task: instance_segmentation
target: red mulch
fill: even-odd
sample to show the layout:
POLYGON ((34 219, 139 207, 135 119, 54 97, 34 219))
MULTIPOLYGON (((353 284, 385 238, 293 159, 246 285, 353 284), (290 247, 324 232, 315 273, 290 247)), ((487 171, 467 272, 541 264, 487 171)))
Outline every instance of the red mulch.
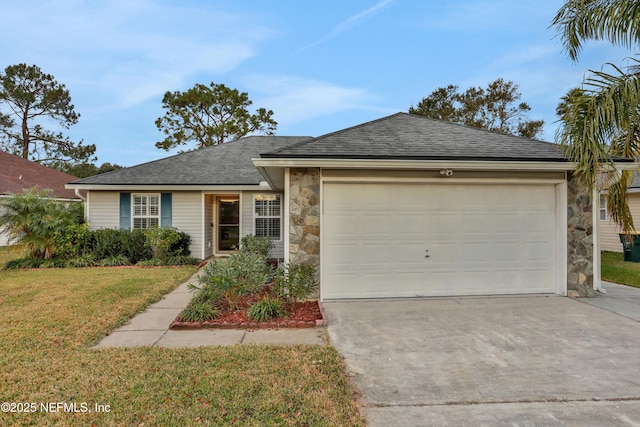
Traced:
POLYGON ((286 317, 278 318, 263 322, 256 322, 250 319, 247 314, 247 309, 269 291, 266 287, 260 295, 251 295, 241 298, 238 304, 238 309, 233 311, 226 309, 220 310, 220 314, 217 319, 203 322, 183 322, 179 315, 169 328, 174 329, 197 329, 208 328, 231 329, 303 328, 316 327, 322 320, 322 314, 317 300, 300 302, 295 303, 286 317))

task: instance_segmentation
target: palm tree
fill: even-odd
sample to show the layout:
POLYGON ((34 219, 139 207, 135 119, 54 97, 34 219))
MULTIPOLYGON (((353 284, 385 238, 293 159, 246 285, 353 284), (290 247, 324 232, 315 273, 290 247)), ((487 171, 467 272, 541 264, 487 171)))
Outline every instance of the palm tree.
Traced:
POLYGON ((49 191, 39 191, 35 188, 11 196, 3 200, 0 212, 0 230, 4 228, 9 231, 10 239, 12 243, 22 244, 30 253, 31 257, 42 258, 49 258, 54 254, 56 247, 56 232, 61 232, 70 225, 80 222, 78 209, 83 207, 79 204, 73 203, 68 206, 47 198, 49 191))
MULTIPOLYGON (((576 175, 590 190, 606 187, 608 192, 607 207, 614 220, 625 232, 635 230, 627 202, 626 191, 632 179, 632 171, 609 174, 611 178, 605 182, 600 179, 602 172, 614 168, 614 157, 637 158, 640 154, 639 134, 640 114, 640 61, 631 57, 627 66, 623 68, 608 63, 611 72, 591 71, 578 90, 571 90, 563 99, 557 111, 563 123, 556 136, 558 141, 564 146, 567 157, 577 164, 576 175)), ((577 61, 584 42, 588 40, 605 40, 615 45, 630 48, 640 46, 640 0, 568 0, 558 11, 552 23, 562 39, 564 49, 572 60, 577 61)))

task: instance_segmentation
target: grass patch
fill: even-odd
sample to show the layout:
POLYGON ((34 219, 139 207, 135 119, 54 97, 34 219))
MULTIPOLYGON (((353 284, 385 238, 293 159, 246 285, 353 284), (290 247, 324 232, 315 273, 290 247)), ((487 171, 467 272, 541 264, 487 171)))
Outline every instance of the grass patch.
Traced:
POLYGON ((622 253, 608 252, 601 252, 601 275, 603 280, 611 282, 640 288, 640 263, 625 261, 622 253))
POLYGON ((84 402, 92 412, 70 412, 0 413, 0 425, 84 426, 89 425, 257 425, 363 425, 341 358, 331 346, 242 346, 187 349, 167 349, 151 347, 93 350, 88 347, 145 306, 187 279, 196 269, 192 267, 124 268, 59 269, 4 271, 0 272, 0 311, 3 315, 0 333, 0 381, 3 401, 44 403, 53 402, 75 403, 79 409, 84 402), (94 412, 94 404, 109 405, 109 412, 94 412))

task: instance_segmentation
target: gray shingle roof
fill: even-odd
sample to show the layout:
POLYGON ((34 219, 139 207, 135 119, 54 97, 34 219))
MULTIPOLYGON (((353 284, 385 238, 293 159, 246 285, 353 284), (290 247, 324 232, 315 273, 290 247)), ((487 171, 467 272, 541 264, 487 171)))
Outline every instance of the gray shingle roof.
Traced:
POLYGON ((262 154, 262 158, 334 158, 367 159, 480 160, 539 161, 559 162, 567 161, 558 145, 526 138, 507 135, 462 125, 455 124, 406 113, 398 113, 393 115, 295 144, 291 146, 262 154))
POLYGON ((252 158, 258 158, 260 153, 274 150, 311 138, 308 137, 253 136, 216 146, 184 153, 158 160, 74 181, 72 184, 87 185, 257 185, 264 179, 253 165, 252 158))

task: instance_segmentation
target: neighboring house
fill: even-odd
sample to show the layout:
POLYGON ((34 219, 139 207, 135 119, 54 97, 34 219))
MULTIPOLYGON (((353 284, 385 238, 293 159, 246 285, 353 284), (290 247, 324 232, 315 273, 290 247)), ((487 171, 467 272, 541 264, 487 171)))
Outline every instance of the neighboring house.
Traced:
MULTIPOLYGON (((599 196, 598 212, 597 217, 599 221, 599 227, 600 249, 606 251, 619 252, 623 252, 623 247, 619 237, 620 229, 611 218, 606 208, 606 192, 602 192, 599 196)), ((636 229, 640 231, 640 175, 636 172, 627 192, 629 206, 634 222, 636 229)))
MULTIPOLYGON (((0 151, 0 210, 3 198, 9 197, 12 193, 19 193, 24 190, 36 187, 40 189, 47 189, 51 190, 49 197, 56 200, 65 201, 80 201, 81 199, 74 191, 65 188, 65 184, 78 178, 73 176, 5 152, 0 151)), ((9 244, 9 234, 0 229, 0 246, 5 246, 9 244)))
POLYGON ((275 257, 315 264, 320 272, 320 299, 513 294, 565 294, 593 295, 599 279, 593 248, 591 198, 578 188, 570 172, 574 167, 554 144, 486 131, 399 112, 393 115, 316 138, 300 137, 252 137, 76 181, 66 187, 87 190, 87 218, 91 227, 143 228, 156 225, 172 225, 192 235, 192 255, 202 259, 231 253, 242 235, 253 234, 272 237, 276 242, 275 257))

